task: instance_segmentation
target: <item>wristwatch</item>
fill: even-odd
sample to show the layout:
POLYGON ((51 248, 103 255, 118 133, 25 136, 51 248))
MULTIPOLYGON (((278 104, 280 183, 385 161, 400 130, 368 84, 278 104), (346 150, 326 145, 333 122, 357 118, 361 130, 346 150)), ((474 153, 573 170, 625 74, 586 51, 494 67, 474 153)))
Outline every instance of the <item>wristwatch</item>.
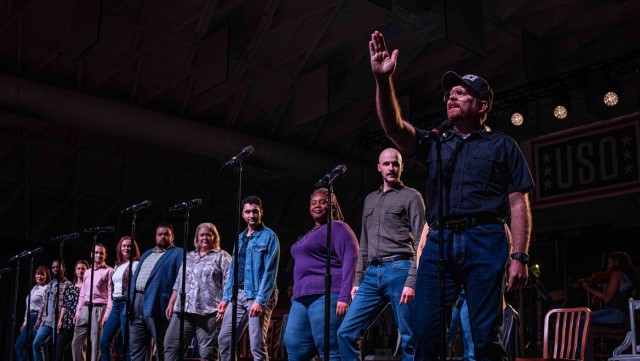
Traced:
POLYGON ((520 262, 525 265, 527 265, 529 261, 529 256, 527 253, 523 252, 515 252, 510 255, 510 257, 512 260, 516 260, 520 262))

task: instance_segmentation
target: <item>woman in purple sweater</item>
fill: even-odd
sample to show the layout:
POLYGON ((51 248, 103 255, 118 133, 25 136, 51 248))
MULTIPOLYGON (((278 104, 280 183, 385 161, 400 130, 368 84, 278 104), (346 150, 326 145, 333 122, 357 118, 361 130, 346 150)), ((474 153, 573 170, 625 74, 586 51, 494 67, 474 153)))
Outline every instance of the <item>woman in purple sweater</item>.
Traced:
MULTIPOLYGON (((322 188, 312 192, 309 212, 315 223, 315 227, 297 241, 291 248, 291 253, 295 262, 292 304, 285 333, 285 344, 287 348, 289 361, 309 361, 317 354, 324 358, 324 287, 327 229, 328 191, 322 188)), ((332 198, 333 207, 331 229, 332 250, 331 265, 331 281, 330 360, 341 360, 336 333, 349 306, 351 290, 355 272, 358 250, 358 241, 352 229, 345 223, 335 195, 333 193, 332 198)))

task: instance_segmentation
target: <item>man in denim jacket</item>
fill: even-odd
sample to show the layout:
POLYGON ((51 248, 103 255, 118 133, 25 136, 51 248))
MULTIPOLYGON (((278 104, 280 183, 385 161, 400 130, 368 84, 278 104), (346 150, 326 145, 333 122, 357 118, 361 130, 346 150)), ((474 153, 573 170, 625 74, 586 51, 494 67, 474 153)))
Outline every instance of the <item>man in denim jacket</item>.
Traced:
MULTIPOLYGON (((268 360, 266 337, 272 311, 277 301, 276 277, 279 259, 279 241, 277 235, 262 223, 263 208, 261 199, 255 196, 249 196, 242 200, 242 216, 248 226, 239 236, 240 248, 238 252, 239 261, 238 270, 238 283, 239 287, 237 300, 237 333, 238 337, 248 324, 251 350, 254 360, 259 361, 268 360)), ((229 277, 225 285, 222 301, 218 304, 218 317, 223 317, 222 327, 218 338, 221 361, 231 361, 231 347, 235 347, 232 343, 231 337, 232 331, 232 312, 225 313, 228 303, 232 302, 231 307, 236 306, 232 299, 233 277, 229 277)), ((230 274, 233 275, 235 264, 235 258, 231 266, 230 274)))

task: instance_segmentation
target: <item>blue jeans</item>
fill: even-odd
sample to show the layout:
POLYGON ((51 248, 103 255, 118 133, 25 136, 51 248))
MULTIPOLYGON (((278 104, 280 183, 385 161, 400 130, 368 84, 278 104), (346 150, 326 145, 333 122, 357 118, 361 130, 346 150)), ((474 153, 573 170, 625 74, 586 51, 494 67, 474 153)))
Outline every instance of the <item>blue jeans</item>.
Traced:
MULTIPOLYGON (((617 325, 625 323, 626 314, 622 310, 612 307, 607 306, 601 309, 591 312, 590 325, 617 325)), ((580 345, 582 341, 582 333, 584 329, 584 315, 580 319, 580 323, 578 337, 578 345, 580 345)), ((587 361, 591 361, 593 357, 592 356, 593 350, 590 350, 590 344, 587 342, 585 353, 587 357, 583 358, 587 361)), ((575 357, 578 358, 581 356, 581 351, 579 347, 575 357)))
POLYGON ((17 361, 21 361, 25 360, 25 354, 26 348, 28 343, 34 340, 36 332, 33 328, 37 319, 38 313, 29 313, 29 337, 27 341, 27 325, 19 335, 17 341, 16 339, 15 348, 17 361))
MULTIPOLYGON (((112 361, 112 351, 114 340, 119 332, 122 341, 120 345, 125 345, 126 309, 126 301, 114 301, 112 304, 112 308, 108 318, 104 326, 99 346, 100 348, 100 361, 112 361)), ((126 360, 130 361, 130 352, 127 346, 127 355, 126 360)))
MULTIPOLYGON (((288 356, 288 361, 310 361, 318 352, 324 360, 324 312, 325 295, 309 295, 293 299, 286 328, 284 341, 287 348, 288 356)), ((329 359, 336 361, 341 360, 337 339, 337 330, 343 320, 336 316, 336 310, 339 294, 332 292, 330 304, 330 355, 329 359)))
POLYGON ((34 361, 44 361, 46 356, 45 355, 45 348, 46 344, 53 335, 53 328, 42 324, 38 329, 33 345, 34 357, 34 361))
MULTIPOLYGON (((465 291, 474 351, 476 360, 507 360, 507 355, 498 336, 502 321, 502 300, 505 278, 505 267, 508 255, 508 241, 504 226, 500 224, 487 224, 469 228, 460 233, 454 233, 448 230, 444 230, 445 288, 445 308, 450 309, 458 289, 462 286, 465 291)), ((439 306, 438 255, 437 230, 431 230, 428 234, 428 238, 420 260, 417 278, 415 301, 416 305, 413 329, 416 348, 415 361, 437 360, 439 355, 439 331, 440 327, 439 306)))
POLYGON ((475 361, 475 358, 473 350, 473 341, 470 326, 467 304, 466 303, 466 296, 464 290, 462 290, 459 295, 456 305, 453 311, 451 324, 447 333, 447 344, 451 345, 451 342, 460 329, 463 337, 463 348, 464 352, 463 357, 463 361, 475 361))
POLYGON ((411 320, 415 302, 407 304, 400 304, 400 299, 408 274, 411 262, 407 260, 400 260, 377 266, 368 266, 364 278, 356 294, 338 331, 338 341, 342 358, 349 361, 360 359, 360 351, 358 345, 358 341, 383 310, 386 305, 390 302, 402 342, 402 361, 413 361, 414 347, 412 337, 411 320))
POLYGON ((590 323, 595 324, 616 325, 625 323, 626 316, 624 311, 614 307, 607 306, 601 309, 591 312, 591 316, 590 323))

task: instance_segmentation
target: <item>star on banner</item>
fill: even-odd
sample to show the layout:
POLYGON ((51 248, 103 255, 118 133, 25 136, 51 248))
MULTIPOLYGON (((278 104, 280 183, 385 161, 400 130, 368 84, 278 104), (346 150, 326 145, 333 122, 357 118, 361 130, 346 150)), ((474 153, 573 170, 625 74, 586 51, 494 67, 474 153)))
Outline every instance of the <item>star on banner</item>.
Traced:
POLYGON ((551 160, 551 155, 547 154, 546 154, 541 158, 543 158, 543 162, 545 163, 549 163, 551 160))
POLYGON ((633 171, 633 167, 635 167, 631 164, 626 164, 624 168, 625 175, 626 174, 631 174, 633 171))
POLYGON ((548 180, 544 182, 544 185, 545 189, 550 189, 552 188, 552 184, 554 184, 549 180, 548 180))
POLYGON ((624 146, 630 146, 631 144, 631 140, 632 138, 628 135, 623 138, 622 137, 622 142, 624 146))
POLYGON ((551 171, 552 171, 550 167, 546 167, 543 169, 543 173, 545 177, 547 177, 551 175, 551 171))

